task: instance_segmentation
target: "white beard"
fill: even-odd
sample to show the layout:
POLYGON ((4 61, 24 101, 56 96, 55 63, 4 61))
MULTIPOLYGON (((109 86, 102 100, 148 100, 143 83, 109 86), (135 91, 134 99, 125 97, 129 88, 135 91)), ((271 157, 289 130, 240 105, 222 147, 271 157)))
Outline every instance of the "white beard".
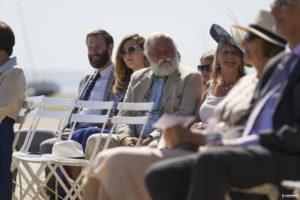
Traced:
POLYGON ((150 60, 151 68, 156 75, 161 76, 167 76, 171 74, 176 70, 178 69, 179 63, 178 58, 176 57, 172 58, 169 58, 161 59, 157 62, 153 62, 149 59, 150 60))

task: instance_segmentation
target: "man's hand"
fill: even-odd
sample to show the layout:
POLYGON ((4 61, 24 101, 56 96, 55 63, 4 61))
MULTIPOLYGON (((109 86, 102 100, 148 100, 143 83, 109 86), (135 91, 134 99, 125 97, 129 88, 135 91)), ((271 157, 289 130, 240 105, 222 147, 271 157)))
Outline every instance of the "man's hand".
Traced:
POLYGON ((153 137, 147 137, 146 139, 142 140, 141 141, 141 146, 147 146, 153 141, 153 137))
POLYGON ((136 145, 138 139, 134 137, 126 137, 122 139, 120 143, 121 143, 122 146, 131 146, 132 147, 136 145))

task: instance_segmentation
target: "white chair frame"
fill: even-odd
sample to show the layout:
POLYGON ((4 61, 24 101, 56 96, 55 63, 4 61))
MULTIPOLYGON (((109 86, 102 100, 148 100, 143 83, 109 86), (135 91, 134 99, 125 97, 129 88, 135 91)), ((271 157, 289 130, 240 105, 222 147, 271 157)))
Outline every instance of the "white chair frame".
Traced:
MULTIPOLYGON (((83 177, 85 169, 89 162, 89 160, 83 159, 61 158, 54 157, 52 156, 48 156, 48 166, 51 171, 47 178, 53 175, 59 183, 66 194, 65 199, 71 198, 72 199, 82 199, 82 193, 83 188, 80 182, 83 177), (81 172, 78 177, 74 180, 70 177, 66 171, 63 166, 73 166, 82 167, 81 172), (59 168, 66 179, 68 183, 72 187, 69 189, 55 170, 59 168)), ((93 160, 96 154, 96 151, 102 137, 102 135, 108 121, 110 112, 113 107, 114 103, 113 101, 106 102, 102 101, 88 101, 78 100, 75 105, 80 111, 84 108, 93 109, 106 110, 106 114, 96 115, 90 115, 82 114, 78 111, 76 114, 72 114, 70 120, 73 125, 71 131, 70 135, 68 136, 68 140, 71 140, 73 134, 75 129, 75 127, 78 122, 97 123, 101 123, 103 124, 101 129, 100 136, 97 141, 96 145, 94 147, 93 153, 90 160, 93 160)))
POLYGON ((70 112, 70 109, 73 107, 74 101, 73 99, 65 98, 61 98, 43 97, 39 106, 34 110, 29 113, 34 116, 32 122, 30 126, 23 144, 20 150, 13 153, 13 157, 12 170, 16 168, 18 169, 20 179, 19 184, 15 185, 20 187, 20 200, 28 196, 33 199, 43 199, 48 198, 42 186, 50 179, 47 179, 43 182, 39 179, 44 170, 47 165, 48 161, 43 156, 31 154, 28 150, 31 144, 41 118, 46 117, 60 119, 56 130, 61 130, 65 124, 70 112), (35 173, 29 163, 36 163, 40 165, 35 173), (57 106, 62 109, 59 111, 50 109, 49 106, 57 106), (23 188, 22 183, 22 177, 28 186, 23 188), (38 188, 33 187, 34 183, 38 188), (22 167, 22 166, 26 169, 26 173, 22 167))

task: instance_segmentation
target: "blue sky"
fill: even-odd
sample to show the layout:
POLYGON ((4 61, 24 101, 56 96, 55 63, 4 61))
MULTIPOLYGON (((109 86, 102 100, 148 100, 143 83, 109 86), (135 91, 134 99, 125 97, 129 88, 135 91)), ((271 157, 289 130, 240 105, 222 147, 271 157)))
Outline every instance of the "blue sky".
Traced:
MULTIPOLYGON (((115 51, 120 41, 125 35, 136 32, 146 37, 152 32, 161 30, 167 32, 172 35, 177 45, 182 57, 182 62, 186 67, 196 68, 202 53, 215 48, 216 44, 209 34, 209 29, 212 23, 216 23, 228 30, 230 26, 234 23, 232 19, 228 14, 230 10, 241 25, 248 25, 260 9, 269 10, 272 0, 185 0, 178 1, 176 0, 110 0, 106 1, 98 0, 0 0, 0 20, 9 24, 14 30, 16 37, 16 44, 13 55, 17 55, 19 62, 28 73, 34 67, 39 71, 67 71, 71 70, 84 72, 90 69, 85 42, 85 37, 87 33, 98 28, 103 28, 113 35, 115 42, 115 51), (24 35, 26 30, 27 36, 24 35)), ((115 54, 112 55, 114 60, 115 54)))

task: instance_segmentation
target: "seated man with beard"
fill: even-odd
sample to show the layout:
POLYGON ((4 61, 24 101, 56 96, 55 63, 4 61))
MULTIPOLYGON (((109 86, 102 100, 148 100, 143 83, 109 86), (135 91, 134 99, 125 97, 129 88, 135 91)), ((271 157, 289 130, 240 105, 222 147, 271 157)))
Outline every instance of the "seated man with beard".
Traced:
MULTIPOLYGON (((156 147, 161 134, 161 130, 153 128, 152 124, 158 120, 164 113, 183 116, 193 115, 196 107, 201 95, 203 86, 201 77, 199 73, 190 70, 181 66, 178 59, 176 46, 172 38, 167 34, 163 32, 158 32, 150 34, 145 43, 145 54, 150 63, 151 67, 139 70, 132 74, 128 89, 123 102, 154 102, 154 105, 149 122, 146 127, 141 142, 141 146, 147 146, 156 147)), ((140 132, 141 126, 124 124, 116 126, 116 134, 113 135, 109 145, 109 148, 120 146, 135 146, 140 132)), ((86 147, 86 157, 90 158, 95 144, 99 134, 89 136, 86 147)), ((103 135, 99 147, 98 151, 102 150, 108 135, 103 135)))

